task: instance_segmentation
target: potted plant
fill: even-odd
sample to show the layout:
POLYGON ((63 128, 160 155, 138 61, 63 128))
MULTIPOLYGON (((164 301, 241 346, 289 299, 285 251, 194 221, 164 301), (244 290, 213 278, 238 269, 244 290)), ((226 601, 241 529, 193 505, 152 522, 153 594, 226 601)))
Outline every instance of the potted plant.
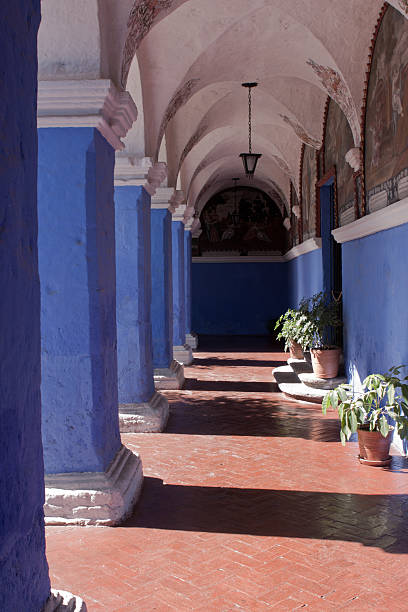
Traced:
POLYGON ((304 317, 300 311, 293 309, 288 309, 285 313, 280 316, 275 325, 275 330, 277 330, 280 326, 281 330, 276 336, 277 340, 284 340, 285 342, 284 351, 289 350, 291 358, 296 359, 303 359, 303 350, 297 339, 301 328, 300 322, 304 317))
POLYGON ((400 378, 400 370, 407 366, 394 366, 385 374, 371 374, 364 379, 362 392, 353 394, 351 385, 345 384, 339 386, 325 395, 322 404, 322 410, 325 415, 328 408, 337 409, 340 420, 340 438, 343 445, 350 438, 351 434, 357 432, 360 452, 359 459, 361 463, 376 466, 384 466, 389 464, 391 460, 389 453, 392 432, 394 428, 403 439, 408 437, 408 376, 400 378))
POLYGON ((311 358, 314 373, 317 378, 327 379, 336 377, 338 373, 341 348, 332 345, 333 328, 343 325, 342 324, 339 316, 340 306, 339 302, 330 299, 323 291, 314 295, 310 298, 304 298, 300 304, 300 312, 303 316, 299 321, 299 333, 297 339, 301 345, 303 350, 310 348, 311 358))

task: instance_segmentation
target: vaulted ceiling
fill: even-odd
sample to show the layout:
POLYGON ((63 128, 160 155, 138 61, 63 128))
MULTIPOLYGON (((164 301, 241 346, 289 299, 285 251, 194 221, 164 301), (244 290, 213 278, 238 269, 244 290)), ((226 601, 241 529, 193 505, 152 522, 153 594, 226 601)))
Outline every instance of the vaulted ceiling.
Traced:
MULTIPOLYGON (((240 85, 246 81, 256 81, 260 84, 253 92, 253 149, 262 154, 253 184, 265 190, 283 206, 287 205, 290 179, 298 189, 300 148, 303 143, 320 148, 324 108, 328 94, 339 104, 349 123, 357 147, 360 140, 360 116, 366 67, 371 37, 382 4, 379 0, 193 0, 43 0, 43 20, 39 44, 40 78, 110 78, 131 93, 139 109, 139 118, 126 139, 128 153, 168 161, 168 185, 181 188, 188 197, 189 203, 200 209, 212 193, 232 184, 232 177, 240 177, 242 184, 246 183, 239 154, 248 149, 247 92, 240 85)), ((407 1, 395 0, 393 6, 408 17, 407 1)))

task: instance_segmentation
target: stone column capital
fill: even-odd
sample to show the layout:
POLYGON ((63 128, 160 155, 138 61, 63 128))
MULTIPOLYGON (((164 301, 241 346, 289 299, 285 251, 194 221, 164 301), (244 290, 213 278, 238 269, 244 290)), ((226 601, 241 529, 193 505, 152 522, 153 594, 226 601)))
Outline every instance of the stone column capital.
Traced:
POLYGON ((140 158, 135 156, 120 154, 116 154, 114 180, 115 186, 142 186, 153 197, 158 187, 167 178, 167 165, 163 162, 152 163, 151 158, 147 157, 140 158))
POLYGON ((117 89, 110 79, 94 79, 92 80, 85 80, 39 81, 38 90, 37 124, 39 128, 56 127, 91 127, 96 128, 115 150, 123 150, 125 146, 121 139, 125 137, 137 117, 137 108, 130 94, 126 91, 117 89))
POLYGON ((184 216, 187 206, 184 194, 184 192, 180 190, 175 190, 172 200, 174 210, 172 214, 172 221, 184 223, 184 216))
POLYGON ((195 238, 199 238, 202 232, 201 225, 201 223, 199 217, 197 217, 193 219, 193 221, 191 229, 192 237, 195 238))
POLYGON ((184 220, 185 230, 190 232, 195 219, 194 214, 195 214, 195 210, 193 206, 187 206, 187 207, 184 213, 184 220))
POLYGON ((158 187, 155 192, 151 199, 151 209, 168 209, 172 214, 174 211, 173 198, 174 192, 174 188, 162 187, 158 187))

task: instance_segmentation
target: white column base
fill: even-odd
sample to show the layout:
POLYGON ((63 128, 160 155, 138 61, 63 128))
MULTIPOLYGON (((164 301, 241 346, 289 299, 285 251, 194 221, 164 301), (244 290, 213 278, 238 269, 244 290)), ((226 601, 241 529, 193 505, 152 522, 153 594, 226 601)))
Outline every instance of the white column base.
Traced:
POLYGON ((154 380, 156 389, 163 390, 177 390, 182 388, 185 379, 184 374, 184 365, 178 361, 174 360, 171 363, 169 368, 158 368, 154 370, 154 380))
POLYGON ((187 344, 179 346, 173 346, 173 356, 175 360, 179 361, 185 365, 190 365, 193 361, 193 356, 191 347, 187 344))
POLYGON ((42 611, 43 612, 87 612, 87 607, 84 601, 80 597, 72 595, 71 593, 64 591, 55 589, 51 589, 50 595, 42 611))
POLYGON ((194 350, 198 348, 198 337, 196 333, 192 332, 186 334, 186 344, 188 345, 194 350))
POLYGON ((148 402, 139 403, 123 404, 119 404, 119 415, 120 431, 123 433, 147 433, 162 432, 165 428, 168 420, 169 412, 168 400, 162 394, 155 392, 152 397, 148 402))
POLYGON ((134 506, 140 495, 143 482, 143 471, 140 457, 122 445, 112 462, 105 472, 95 472, 50 474, 45 476, 45 500, 44 509, 46 525, 116 525, 125 519, 132 511, 134 506))

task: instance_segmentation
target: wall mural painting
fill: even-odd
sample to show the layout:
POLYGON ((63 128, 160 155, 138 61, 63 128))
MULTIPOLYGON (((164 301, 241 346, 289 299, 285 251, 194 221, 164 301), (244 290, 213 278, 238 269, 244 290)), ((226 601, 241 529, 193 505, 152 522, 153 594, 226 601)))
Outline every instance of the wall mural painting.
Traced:
POLYGON ((408 20, 390 6, 385 14, 380 27, 374 50, 367 97, 365 132, 365 183, 368 211, 372 212, 396 201, 408 195, 408 20))
POLYGON ((247 187, 225 189, 213 196, 202 210, 200 217, 202 231, 199 241, 199 248, 201 255, 211 252, 228 252, 235 255, 242 255, 274 253, 281 253, 285 250, 286 232, 282 224, 283 220, 278 207, 268 195, 258 189, 247 187))
POLYGON ((345 158, 346 153, 354 146, 353 136, 346 117, 335 101, 331 100, 329 104, 327 119, 324 151, 325 157, 325 167, 328 172, 334 165, 336 167, 337 187, 337 197, 339 212, 339 216, 340 226, 355 220, 355 196, 354 187, 353 170, 345 158))
POLYGON ((302 172, 302 201, 303 223, 303 241, 315 235, 316 211, 316 153, 315 149, 307 145, 304 152, 302 172))

